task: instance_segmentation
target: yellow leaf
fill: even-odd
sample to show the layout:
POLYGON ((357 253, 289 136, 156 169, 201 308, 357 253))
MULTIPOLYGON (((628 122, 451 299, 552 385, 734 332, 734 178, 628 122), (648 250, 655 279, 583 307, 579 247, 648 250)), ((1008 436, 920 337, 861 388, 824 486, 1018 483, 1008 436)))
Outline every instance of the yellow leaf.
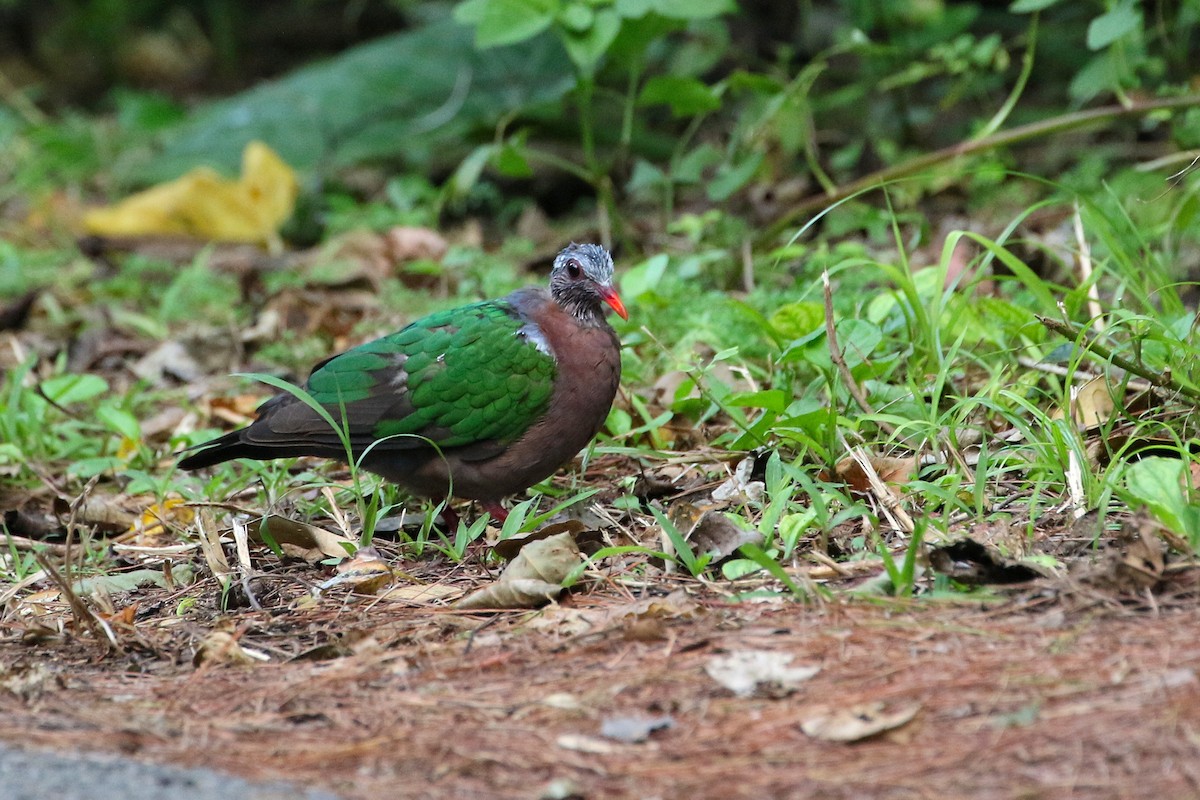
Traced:
POLYGON ((143 538, 150 538, 163 535, 166 531, 166 524, 170 523, 174 526, 182 527, 191 523, 195 515, 194 509, 185 505, 185 501, 180 498, 168 498, 161 504, 153 504, 144 511, 140 519, 129 528, 126 534, 138 534, 143 538))
POLYGON ((263 143, 255 141, 248 143, 243 153, 241 177, 237 180, 226 179, 207 167, 198 167, 177 179, 151 187, 111 206, 89 210, 83 218, 88 233, 113 236, 174 235, 230 242, 277 243, 279 228, 293 212, 298 192, 298 183, 294 171, 272 150, 263 143))

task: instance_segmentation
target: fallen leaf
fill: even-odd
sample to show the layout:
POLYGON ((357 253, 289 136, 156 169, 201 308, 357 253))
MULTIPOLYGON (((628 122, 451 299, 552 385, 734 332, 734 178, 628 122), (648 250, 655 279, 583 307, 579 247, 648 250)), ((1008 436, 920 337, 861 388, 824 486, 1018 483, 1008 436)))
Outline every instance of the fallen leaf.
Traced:
POLYGON ((239 642, 230 623, 222 622, 203 639, 193 657, 193 666, 204 664, 249 664, 261 661, 270 661, 269 656, 258 651, 243 647, 239 642))
MULTIPOLYGON (((168 577, 162 569, 137 569, 132 571, 96 576, 80 580, 73 584, 72 590, 78 595, 90 595, 97 592, 109 594, 114 594, 132 591, 145 586, 157 586, 163 588, 172 588, 168 584, 168 577)), ((190 584, 194 575, 194 568, 189 563, 178 563, 171 568, 169 581, 172 585, 179 586, 190 584)))
POLYGON ((556 738, 557 746, 564 749, 596 755, 609 755, 621 752, 620 747, 604 739, 580 734, 563 734, 556 738))
MULTIPOLYGON (((114 531, 126 530, 137 524, 138 517, 120 505, 116 497, 100 494, 87 496, 74 510, 76 521, 98 526, 105 530, 114 531)), ((54 504, 54 510, 61 517, 66 518, 72 513, 71 504, 57 499, 54 504)))
MULTIPOLYGON (((913 476, 916 469, 917 461, 915 457, 898 458, 875 455, 869 455, 868 462, 883 482, 895 485, 906 484, 913 476)), ((862 465, 854 457, 845 457, 835 465, 835 475, 854 491, 861 494, 868 494, 872 491, 870 481, 862 465)))
POLYGON ((859 741, 902 726, 911 721, 921 708, 917 703, 907 704, 889 711, 883 702, 872 702, 843 709, 810 718, 800 723, 801 730, 811 738, 844 743, 859 741))
POLYGON ((742 697, 750 696, 761 690, 772 696, 789 695, 801 683, 808 680, 820 672, 820 666, 809 666, 793 667, 788 665, 794 658, 793 654, 783 652, 748 649, 733 651, 725 655, 712 657, 704 667, 709 676, 736 695, 742 697))
POLYGON ((646 741, 654 731, 669 729, 676 724, 672 717, 664 715, 656 716, 628 715, 604 718, 601 728, 601 735, 607 738, 626 743, 638 743, 646 741))
POLYGON ((0 665, 0 689, 13 694, 26 701, 40 696, 45 688, 59 680, 47 666, 40 661, 29 661, 19 660, 14 662, 0 665))
POLYGON ((725 481, 712 492, 712 498, 714 502, 740 505, 749 502, 758 503, 762 501, 765 491, 765 482, 750 479, 757 459, 752 455, 740 461, 734 471, 734 475, 725 481))
POLYGON ((322 591, 338 586, 349 586, 354 593, 364 595, 372 595, 393 582, 395 575, 392 569, 381 557, 375 547, 366 547, 358 550, 352 557, 339 563, 334 577, 318 585, 317 590, 322 591))
POLYGON ((462 589, 457 587, 434 583, 435 584, 408 584, 392 587, 381 595, 382 600, 423 605, 431 604, 458 595, 462 594, 462 589))
POLYGON ((465 609, 498 608, 528 608, 535 607, 555 598, 562 592, 561 583, 580 562, 581 554, 570 533, 560 533, 545 539, 528 543, 505 569, 494 583, 469 595, 454 604, 454 608, 465 609))
POLYGON ((516 557, 523 547, 532 542, 542 540, 563 533, 570 534, 573 540, 579 534, 586 530, 586 526, 579 520, 571 519, 565 521, 546 525, 535 531, 510 537, 496 542, 491 550, 504 559, 510 561, 516 557))
POLYGON ((996 548, 987 546, 969 537, 949 543, 930 548, 929 563, 933 570, 961 583, 972 585, 997 585, 1019 583, 1050 576, 1048 572, 1042 568, 1003 556, 996 548))
POLYGON ((267 398, 259 394, 242 394, 232 396, 214 397, 206 401, 208 415, 215 419, 220 420, 233 426, 242 426, 247 425, 255 419, 257 409, 267 398))
POLYGON ((185 500, 177 498, 168 498, 161 503, 155 503, 145 509, 138 520, 128 527, 125 537, 135 537, 139 542, 163 535, 167 532, 168 523, 174 528, 183 528, 191 524, 195 517, 195 510, 187 505, 185 500))
POLYGON ((278 229, 292 214, 298 193, 296 174, 276 153, 263 143, 252 140, 243 150, 241 178, 231 181, 207 167, 198 167, 179 178, 139 192, 112 206, 91 209, 84 216, 84 226, 89 233, 104 236, 177 235, 216 241, 266 243, 278 242, 278 229))
POLYGON ((397 226, 388 230, 384 235, 387 242, 390 256, 396 262, 421 259, 440 261, 445 255, 448 249, 448 243, 440 234, 427 228, 407 226, 397 226))
MULTIPOLYGON (((1096 376, 1081 386, 1071 386, 1069 408, 1072 420, 1080 427, 1087 428, 1097 427, 1111 418, 1116 408, 1114 400, 1114 391, 1104 376, 1096 376)), ((1057 408, 1051 416, 1053 420, 1064 419, 1066 415, 1063 408, 1057 408)))
POLYGON ((292 657, 289 661, 321 661, 337 659, 359 654, 380 652, 382 645, 371 630, 351 630, 344 633, 336 634, 332 640, 305 650, 292 657))
POLYGON ((137 376, 157 386, 163 385, 168 377, 183 383, 197 382, 204 374, 203 369, 183 344, 176 340, 166 340, 132 364, 131 369, 137 376))
POLYGON ((748 543, 761 544, 763 540, 762 534, 757 531, 744 529, 729 519, 724 513, 711 510, 704 513, 689 534, 685 537, 697 556, 712 554, 711 563, 715 565, 735 554, 741 546, 748 543))
POLYGON ((269 515, 262 520, 260 524, 251 528, 255 540, 262 542, 269 538, 310 563, 314 563, 325 558, 344 558, 354 551, 356 545, 352 540, 319 527, 277 515, 269 515))
POLYGON ((98 616, 111 624, 121 627, 129 628, 133 628, 136 615, 140 603, 134 602, 111 614, 106 614, 102 612, 98 612, 98 616))

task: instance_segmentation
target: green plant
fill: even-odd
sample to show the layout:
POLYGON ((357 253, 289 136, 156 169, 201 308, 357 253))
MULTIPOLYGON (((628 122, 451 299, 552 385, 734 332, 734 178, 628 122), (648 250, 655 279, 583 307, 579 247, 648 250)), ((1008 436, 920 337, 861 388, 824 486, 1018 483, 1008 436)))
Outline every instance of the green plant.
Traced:
POLYGON ((465 0, 456 6, 455 19, 475 27, 475 46, 482 50, 529 41, 550 30, 565 50, 575 70, 574 99, 577 105, 582 165, 528 144, 529 131, 523 129, 508 135, 504 121, 498 128, 496 142, 479 148, 462 163, 452 184, 459 192, 474 184, 484 164, 489 162, 503 174, 518 177, 531 176, 530 161, 547 164, 577 176, 591 185, 600 200, 602 239, 611 240, 609 225, 618 217, 611 174, 614 163, 626 157, 633 137, 635 108, 639 105, 668 104, 676 116, 699 117, 721 106, 716 92, 694 77, 676 74, 645 77, 648 48, 666 33, 700 21, 713 20, 735 9, 731 0, 517 0, 465 0), (618 146, 608 157, 602 155, 598 145, 597 97, 601 94, 601 68, 605 61, 624 81, 624 87, 611 90, 620 102, 618 146))

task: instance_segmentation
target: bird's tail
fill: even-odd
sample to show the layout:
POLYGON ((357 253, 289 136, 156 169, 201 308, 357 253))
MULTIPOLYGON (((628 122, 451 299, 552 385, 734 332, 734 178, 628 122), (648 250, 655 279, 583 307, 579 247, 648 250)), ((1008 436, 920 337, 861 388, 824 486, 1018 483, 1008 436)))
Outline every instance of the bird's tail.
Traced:
POLYGON ((242 438, 243 430, 236 430, 217 438, 188 448, 180 454, 188 454, 178 462, 179 469, 194 470, 215 465, 237 458, 263 458, 262 448, 246 443, 242 438))

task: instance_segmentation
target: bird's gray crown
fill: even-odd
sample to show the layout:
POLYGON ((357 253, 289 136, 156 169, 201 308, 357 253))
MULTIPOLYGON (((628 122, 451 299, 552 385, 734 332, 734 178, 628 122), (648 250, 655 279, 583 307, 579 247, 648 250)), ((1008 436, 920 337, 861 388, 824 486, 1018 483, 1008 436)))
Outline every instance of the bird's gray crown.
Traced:
POLYGON ((611 256, 605 248, 597 244, 589 243, 580 244, 571 243, 560 252, 555 259, 553 271, 559 272, 566 269, 570 259, 574 258, 581 266, 585 275, 593 281, 602 285, 610 285, 614 274, 614 264, 611 256))

